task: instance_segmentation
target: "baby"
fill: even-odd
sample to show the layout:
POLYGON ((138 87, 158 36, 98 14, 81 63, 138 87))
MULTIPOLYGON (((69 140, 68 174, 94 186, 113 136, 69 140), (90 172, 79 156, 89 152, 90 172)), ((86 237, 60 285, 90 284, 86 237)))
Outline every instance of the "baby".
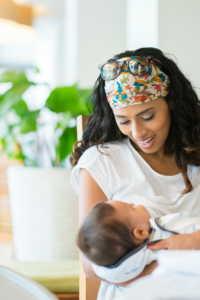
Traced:
MULTIPOLYGON (((200 217, 191 218, 188 212, 175 213, 166 215, 159 218, 152 218, 149 212, 144 206, 135 204, 112 200, 107 202, 98 202, 88 213, 85 220, 80 229, 78 234, 77 241, 78 246, 88 259, 97 265, 106 267, 115 265, 118 261, 118 263, 129 257, 129 253, 133 262, 133 255, 138 264, 138 260, 139 250, 144 257, 141 256, 141 261, 149 261, 154 259, 152 251, 145 248, 148 242, 157 241, 168 237, 173 234, 178 234, 191 233, 199 229, 200 229, 200 217)), ((143 267, 140 266, 140 272, 143 267)))
POLYGON ((152 217, 144 206, 131 204, 115 200, 107 202, 99 202, 90 210, 86 217, 86 218, 79 231, 77 241, 78 246, 88 259, 98 265, 103 266, 107 266, 115 264, 119 259, 131 251, 135 249, 144 243, 149 235, 150 227, 149 219, 152 217))

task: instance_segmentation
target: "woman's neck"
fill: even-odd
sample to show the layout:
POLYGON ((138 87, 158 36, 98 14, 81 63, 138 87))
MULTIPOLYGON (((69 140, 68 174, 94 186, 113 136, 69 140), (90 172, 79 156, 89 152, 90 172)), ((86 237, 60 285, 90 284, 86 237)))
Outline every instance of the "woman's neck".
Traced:
POLYGON ((149 165, 154 171, 162 175, 169 176, 177 175, 177 174, 181 173, 181 170, 177 165, 171 153, 166 153, 165 147, 159 151, 155 153, 149 154, 144 152, 132 141, 131 140, 131 144, 140 155, 149 165))

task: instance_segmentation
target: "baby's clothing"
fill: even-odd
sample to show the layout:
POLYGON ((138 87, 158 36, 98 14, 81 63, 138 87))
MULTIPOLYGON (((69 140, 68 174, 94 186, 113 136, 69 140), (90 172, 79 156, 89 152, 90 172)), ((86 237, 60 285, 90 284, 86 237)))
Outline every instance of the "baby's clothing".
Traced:
POLYGON ((168 214, 170 215, 163 216, 159 218, 152 218, 149 220, 150 224, 153 229, 152 235, 149 241, 153 241, 167 238, 168 237, 173 234, 188 234, 200 229, 200 217, 191 217, 191 214, 188 212, 179 212, 181 213, 168 214))
MULTIPOLYGON (((152 218, 149 220, 151 228, 153 229, 148 241, 136 249, 129 253, 114 265, 107 267, 99 266, 93 263, 92 264, 95 273, 101 278, 105 279, 110 282, 114 283, 118 283, 125 282, 138 276, 144 269, 146 265, 157 259, 158 251, 152 251, 149 249, 147 249, 147 245, 152 242, 167 238, 174 234, 178 234, 191 233, 199 229, 200 229, 200 217, 191 218, 189 212, 182 212, 159 217, 161 218, 152 218)), ((166 251, 165 249, 160 251, 166 251)))

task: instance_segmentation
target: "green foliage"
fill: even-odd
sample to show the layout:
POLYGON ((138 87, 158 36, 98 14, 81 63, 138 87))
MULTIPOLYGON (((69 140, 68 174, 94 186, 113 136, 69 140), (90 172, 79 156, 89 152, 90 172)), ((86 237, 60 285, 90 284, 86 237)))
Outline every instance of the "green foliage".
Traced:
POLYGON ((70 87, 64 87, 56 88, 52 91, 47 100, 45 106, 49 108, 52 111, 56 113, 59 113, 67 111, 75 112, 79 110, 80 109, 79 105, 79 101, 75 85, 70 87))
POLYGON ((18 82, 13 80, 13 86, 1 96, 0 101, 0 118, 3 118, 7 112, 11 109, 13 109, 13 106, 19 102, 22 98, 22 94, 32 85, 34 85, 34 83, 27 81, 18 81, 18 82))
POLYGON ((20 129, 20 133, 24 134, 38 130, 37 129, 37 120, 39 116, 40 110, 35 110, 37 111, 33 111, 29 112, 29 111, 25 114, 23 116, 21 120, 20 129))
POLYGON ((63 131, 62 135, 59 138, 58 144, 55 145, 56 155, 56 160, 52 163, 55 165, 59 165, 72 151, 73 145, 77 139, 77 135, 76 124, 73 128, 69 124, 72 119, 76 119, 80 115, 86 115, 92 112, 92 107, 91 103, 89 99, 91 92, 91 90, 87 89, 78 89, 77 85, 72 85, 74 86, 60 87, 53 90, 50 94, 46 102, 45 106, 53 112, 61 115, 62 119, 57 123, 55 130, 61 128, 63 131))
MULTIPOLYGON (((23 98, 24 92, 31 86, 35 86, 37 84, 28 80, 24 72, 16 71, 9 71, 0 75, 0 83, 11 83, 11 86, 4 94, 0 95, 0 122, 2 119, 6 123, 7 129, 4 136, 0 136, 0 141, 1 147, 9 156, 24 160, 24 162, 35 166, 38 165, 38 158, 34 159, 26 156, 23 151, 23 147, 20 143, 21 138, 32 131, 33 135, 33 139, 27 143, 26 147, 39 151, 40 138, 38 133, 42 127, 47 125, 40 120, 40 114, 43 109, 48 109, 55 115, 56 113, 58 119, 54 129, 55 131, 55 141, 53 146, 55 151, 55 157, 51 158, 52 166, 61 166, 63 162, 72 151, 72 146, 77 139, 76 120, 77 116, 92 113, 92 106, 89 99, 91 92, 89 89, 80 89, 75 85, 55 88, 50 94, 46 101, 44 108, 32 111, 28 107, 23 98), (9 117, 10 112, 14 120, 10 124, 9 117)), ((37 68, 36 73, 40 71, 37 68)))
MULTIPOLYGON (((22 85, 20 84, 30 83, 27 78, 24 72, 18 71, 12 72, 14 71, 7 71, 9 72, 4 72, 4 73, 0 75, 0 83, 6 83, 4 82, 10 83, 10 82, 14 84, 12 85, 18 86, 22 85)), ((31 83, 34 84, 36 83, 31 83)))
POLYGON ((89 90, 79 90, 76 85, 71 86, 63 87, 56 88, 51 92, 46 102, 45 107, 49 108, 52 112, 59 113, 69 111, 75 114, 76 115, 85 114, 89 113, 86 104, 86 99, 89 98, 91 91, 89 90))
POLYGON ((77 139, 77 132, 76 127, 66 127, 63 133, 60 137, 58 146, 56 150, 57 157, 60 162, 64 160, 72 151, 72 147, 74 143, 77 139))
MULTIPOLYGON (((4 120, 4 122, 7 127, 5 131, 4 136, 1 135, 0 140, 1 145, 4 152, 6 152, 8 156, 13 157, 20 159, 24 159, 25 158, 22 152, 21 146, 18 142, 17 137, 20 131, 24 131, 29 132, 34 128, 29 126, 29 121, 27 122, 27 116, 29 112, 27 106, 25 102, 22 98, 23 93, 31 86, 35 85, 35 83, 28 80, 25 73, 17 71, 10 72, 4 72, 4 73, 0 75, 0 83, 12 83, 11 87, 3 94, 0 95, 0 121, 4 120), (9 121, 9 117, 8 117, 11 112, 12 114, 12 119, 14 119, 14 123, 9 121), (26 113, 26 123, 23 117, 26 113)), ((35 117, 34 123, 36 123, 36 115, 35 117)))
POLYGON ((28 108, 26 103, 22 98, 21 100, 17 102, 17 103, 13 105, 13 108, 18 116, 22 117, 28 112, 28 108))

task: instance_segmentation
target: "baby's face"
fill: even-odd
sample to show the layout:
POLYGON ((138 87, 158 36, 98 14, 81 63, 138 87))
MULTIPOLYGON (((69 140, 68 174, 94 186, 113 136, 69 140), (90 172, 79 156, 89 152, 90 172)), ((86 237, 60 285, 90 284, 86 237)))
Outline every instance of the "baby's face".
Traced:
POLYGON ((128 203, 115 200, 116 201, 112 200, 114 201, 109 201, 109 204, 113 206, 117 211, 117 213, 120 215, 117 217, 122 218, 120 219, 126 223, 127 221, 132 228, 137 227, 138 227, 145 230, 149 230, 150 226, 149 220, 151 217, 149 213, 145 207, 141 205, 136 205, 132 203, 128 203))

